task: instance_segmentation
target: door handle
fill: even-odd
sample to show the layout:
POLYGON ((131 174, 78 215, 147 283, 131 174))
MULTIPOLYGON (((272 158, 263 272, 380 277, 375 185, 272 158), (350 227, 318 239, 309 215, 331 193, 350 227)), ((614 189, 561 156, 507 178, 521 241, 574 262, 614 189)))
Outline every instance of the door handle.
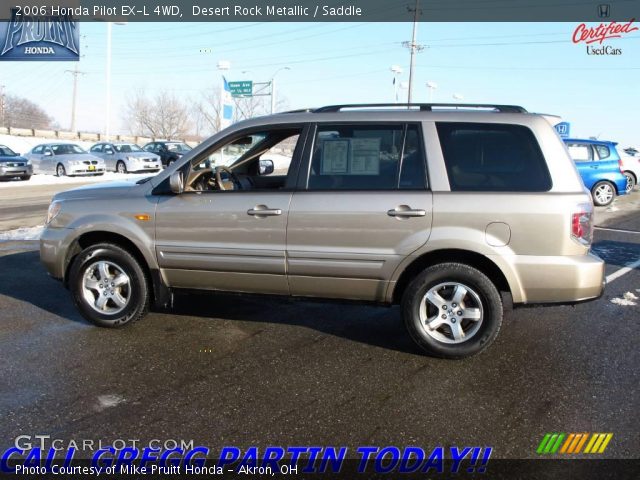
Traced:
POLYGON ((264 205, 257 205, 253 208, 248 210, 246 214, 259 217, 268 216, 277 216, 282 215, 282 209, 271 209, 264 205))
POLYGON ((426 211, 422 209, 412 209, 406 206, 401 206, 394 209, 388 210, 387 215, 394 217, 422 217, 426 216, 426 211))

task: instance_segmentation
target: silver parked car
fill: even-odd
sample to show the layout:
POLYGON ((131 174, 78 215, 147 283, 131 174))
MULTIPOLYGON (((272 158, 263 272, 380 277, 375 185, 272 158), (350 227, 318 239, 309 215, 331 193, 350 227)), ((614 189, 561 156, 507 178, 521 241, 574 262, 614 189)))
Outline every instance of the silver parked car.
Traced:
POLYGON ((137 145, 133 143, 119 142, 111 143, 98 143, 90 148, 90 153, 104 160, 107 171, 114 171, 119 173, 136 172, 156 172, 162 169, 160 156, 153 153, 147 152, 137 145))
POLYGON ((79 146, 75 144, 65 143, 52 143, 48 144, 42 144, 35 147, 25 156, 32 162, 34 174, 51 174, 59 176, 90 175, 103 175, 105 172, 105 165, 103 160, 90 154, 79 146))
POLYGON ((22 180, 29 180, 33 172, 31 162, 26 158, 21 156, 5 145, 0 145, 0 179, 19 178, 22 180))
POLYGON ((54 196, 40 241, 40 258, 52 276, 65 282, 81 315, 101 327, 120 327, 144 318, 151 305, 170 307, 174 291, 197 289, 359 301, 387 305, 399 304, 410 335, 427 354, 457 359, 480 352, 494 341, 503 321, 503 305, 571 304, 598 298, 604 291, 604 262, 590 252, 594 204, 561 140, 548 120, 514 105, 399 105, 334 106, 284 113, 239 122, 204 142, 156 176, 133 182, 112 183, 59 193, 54 196))

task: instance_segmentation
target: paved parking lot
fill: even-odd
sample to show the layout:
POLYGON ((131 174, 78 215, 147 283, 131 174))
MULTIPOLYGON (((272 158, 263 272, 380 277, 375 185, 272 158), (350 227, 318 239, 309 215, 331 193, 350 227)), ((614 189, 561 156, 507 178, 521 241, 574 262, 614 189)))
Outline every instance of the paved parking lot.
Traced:
POLYGON ((640 267, 619 271, 640 258, 640 193, 598 211, 595 250, 605 258, 611 280, 603 299, 574 307, 528 308, 509 313, 496 343, 481 355, 461 361, 436 360, 419 354, 401 325, 399 309, 217 295, 179 296, 174 313, 155 313, 130 328, 114 331, 91 327, 75 312, 68 294, 59 283, 47 277, 31 242, 0 242, 0 449, 9 447, 17 435, 49 434, 56 438, 112 441, 116 439, 188 439, 214 449, 227 445, 417 445, 427 447, 456 444, 493 446, 497 458, 535 458, 535 450, 545 432, 614 432, 605 458, 640 457, 639 417, 640 267))

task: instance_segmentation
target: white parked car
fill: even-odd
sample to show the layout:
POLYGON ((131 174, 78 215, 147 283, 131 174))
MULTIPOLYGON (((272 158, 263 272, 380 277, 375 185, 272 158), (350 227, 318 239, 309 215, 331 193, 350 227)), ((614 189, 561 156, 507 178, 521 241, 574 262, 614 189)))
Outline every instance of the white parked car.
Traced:
POLYGON ((52 143, 50 144, 42 144, 33 148, 25 157, 30 160, 33 165, 33 171, 37 174, 53 174, 58 176, 89 175, 103 175, 105 172, 105 164, 102 159, 91 155, 79 146, 75 144, 61 143, 52 143))
POLYGON ((161 157, 153 153, 144 151, 141 147, 133 143, 119 142, 112 143, 97 143, 90 148, 90 153, 104 159, 107 171, 114 171, 120 173, 149 171, 147 172, 156 172, 162 170, 161 157))
POLYGON ((620 151, 620 155, 622 164, 622 169, 627 179, 627 192, 631 192, 638 183, 640 179, 640 152, 634 148, 628 148, 620 151))

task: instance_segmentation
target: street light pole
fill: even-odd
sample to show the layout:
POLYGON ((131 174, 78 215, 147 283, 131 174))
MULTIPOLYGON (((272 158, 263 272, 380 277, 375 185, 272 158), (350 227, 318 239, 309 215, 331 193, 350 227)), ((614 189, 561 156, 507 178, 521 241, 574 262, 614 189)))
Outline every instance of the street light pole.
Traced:
POLYGON ((111 67, 112 57, 111 53, 112 45, 112 24, 121 25, 125 25, 127 22, 107 22, 107 34, 106 67, 106 102, 105 125, 105 141, 108 141, 110 136, 110 126, 111 104, 111 67))
POLYGON ((112 37, 112 22, 107 22, 107 32, 106 63, 106 102, 105 125, 105 137, 104 141, 109 141, 110 133, 111 95, 111 59, 112 37))
POLYGON ((401 67, 397 65, 392 65, 390 69, 393 73, 393 86, 394 102, 398 104, 398 75, 402 74, 403 71, 401 67))
POLYGON ((286 66, 288 67, 283 67, 275 71, 271 77, 271 114, 275 114, 276 98, 276 94, 275 96, 276 90, 275 78, 278 72, 285 70, 290 70, 290 67, 286 66))

